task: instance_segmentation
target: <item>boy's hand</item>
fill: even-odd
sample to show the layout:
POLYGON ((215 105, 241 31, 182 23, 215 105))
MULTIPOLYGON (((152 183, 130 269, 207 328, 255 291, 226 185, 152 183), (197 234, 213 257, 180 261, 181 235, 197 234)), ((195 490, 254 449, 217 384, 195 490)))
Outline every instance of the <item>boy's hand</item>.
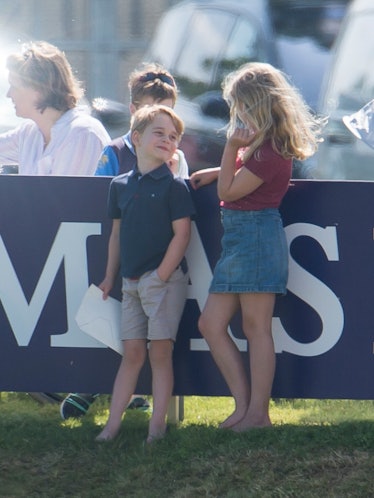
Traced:
POLYGON ((113 283, 112 280, 107 277, 97 286, 102 290, 103 294, 102 296, 103 300, 106 300, 108 297, 110 292, 113 287, 113 283))
POLYGON ((172 157, 167 163, 172 173, 175 175, 178 173, 179 161, 179 156, 177 152, 175 152, 172 157))
POLYGON ((156 272, 158 277, 161 281, 166 283, 170 277, 170 275, 161 275, 159 271, 159 269, 157 269, 156 272))

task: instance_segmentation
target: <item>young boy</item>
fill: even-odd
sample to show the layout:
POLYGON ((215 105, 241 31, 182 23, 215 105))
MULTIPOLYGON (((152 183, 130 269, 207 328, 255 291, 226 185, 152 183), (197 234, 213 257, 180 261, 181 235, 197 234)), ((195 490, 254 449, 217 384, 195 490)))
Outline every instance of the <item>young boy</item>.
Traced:
MULTIPOLYGON (((130 93, 130 113, 134 114, 136 110, 146 105, 161 104, 174 108, 177 97, 177 87, 174 79, 170 73, 160 65, 153 63, 149 63, 133 71, 130 75, 128 84, 130 93)), ((99 176, 116 176, 130 171, 136 166, 136 158, 134 146, 131 142, 130 130, 124 135, 113 140, 103 150, 95 174, 99 176)), ((61 417, 65 419, 84 416, 99 394, 81 393, 69 393, 62 402, 60 408, 61 417)), ((188 166, 184 154, 178 149, 168 163, 173 173, 182 178, 189 178, 188 166)), ((145 398, 137 397, 129 404, 128 408, 134 408, 145 410, 149 408, 149 403, 145 398)))
MULTIPOLYGON (((174 108, 177 96, 177 87, 174 79, 170 73, 161 66, 155 63, 150 63, 145 65, 140 69, 134 70, 130 75, 128 84, 130 95, 130 113, 132 114, 138 109, 146 105, 161 104, 174 108)), ((113 140, 109 146, 105 147, 100 158, 95 174, 99 176, 116 176, 130 171, 136 163, 135 151, 130 138, 130 131, 124 135, 113 140)), ((174 153, 174 157, 170 159, 169 164, 174 174, 182 178, 188 178, 189 175, 187 162, 182 151, 178 150, 174 153)))
POLYGON ((110 188, 108 206, 109 216, 114 220, 108 246, 108 258, 105 278, 99 286, 103 292, 103 299, 107 298, 114 284, 119 268, 123 279, 122 322, 123 357, 114 384, 108 422, 95 440, 102 442, 114 439, 119 431, 123 413, 135 390, 140 371, 145 361, 149 341, 149 358, 152 372, 153 410, 149 425, 147 444, 163 437, 166 429, 166 414, 173 387, 172 351, 187 294, 188 278, 186 262, 184 256, 190 237, 191 215, 195 214, 188 187, 182 179, 174 177, 167 163, 175 153, 184 128, 183 123, 170 107, 159 105, 143 107, 136 111, 131 120, 131 138, 137 156, 137 166, 130 172, 112 179, 110 188))

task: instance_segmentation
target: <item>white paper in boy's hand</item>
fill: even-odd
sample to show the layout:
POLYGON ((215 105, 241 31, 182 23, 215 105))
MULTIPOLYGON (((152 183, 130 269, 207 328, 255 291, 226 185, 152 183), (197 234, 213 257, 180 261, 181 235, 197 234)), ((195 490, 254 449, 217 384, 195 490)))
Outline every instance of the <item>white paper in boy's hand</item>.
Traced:
POLYGON ((96 286, 92 284, 88 289, 77 312, 75 319, 80 329, 84 332, 122 355, 122 343, 119 337, 121 318, 121 303, 116 299, 109 297, 104 301, 102 297, 102 291, 96 286))

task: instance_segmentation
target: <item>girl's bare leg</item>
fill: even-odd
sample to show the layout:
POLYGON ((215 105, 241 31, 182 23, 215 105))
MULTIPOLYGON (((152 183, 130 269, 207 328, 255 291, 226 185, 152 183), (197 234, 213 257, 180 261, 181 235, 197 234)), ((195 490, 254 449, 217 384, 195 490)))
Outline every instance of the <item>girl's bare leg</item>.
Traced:
POLYGON ((268 293, 260 294, 241 294, 240 299, 243 321, 243 331, 249 342, 249 356, 251 380, 251 397, 249 405, 244 417, 236 424, 231 428, 236 431, 239 432, 255 427, 260 427, 271 426, 269 411, 269 405, 275 370, 275 354, 272 333, 272 319, 275 300, 275 295, 268 293))
POLYGON ((172 357, 173 347, 173 341, 169 340, 154 340, 150 342, 149 356, 152 372, 153 413, 150 420, 147 441, 150 443, 156 439, 160 439, 164 436, 166 428, 166 418, 169 402, 171 398, 174 383, 172 357))
POLYGON ((141 339, 123 341, 123 345, 124 351, 121 363, 115 379, 111 401, 109 418, 101 433, 96 437, 96 441, 109 441, 116 437, 120 428, 123 414, 130 400, 132 395, 135 391, 138 378, 141 369, 144 363, 146 356, 146 341, 141 339))
POLYGON ((234 425, 244 417, 248 409, 250 398, 250 391, 249 384, 242 360, 241 354, 236 345, 228 333, 228 328, 230 321, 235 313, 239 308, 239 300, 238 295, 228 293, 226 294, 209 294, 207 301, 199 321, 199 328, 203 336, 207 341, 211 352, 215 361, 225 380, 234 398, 235 404, 235 410, 229 417, 220 424, 220 428, 228 428, 234 425))

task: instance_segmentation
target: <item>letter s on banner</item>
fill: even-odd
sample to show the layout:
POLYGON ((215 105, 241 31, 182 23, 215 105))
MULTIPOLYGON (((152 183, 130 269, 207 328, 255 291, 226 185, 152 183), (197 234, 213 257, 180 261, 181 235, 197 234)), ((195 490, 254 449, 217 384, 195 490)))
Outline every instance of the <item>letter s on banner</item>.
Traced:
MULTIPOLYGON (((308 343, 301 343, 296 341, 287 334, 279 318, 273 318, 273 334, 276 353, 287 352, 297 355, 308 357, 315 356, 325 353, 334 347, 342 335, 344 324, 344 311, 338 298, 327 286, 296 263, 290 255, 290 261, 288 289, 294 294, 311 306, 320 316, 322 323, 321 335, 315 341, 308 343)), ((336 231, 336 227, 328 227, 324 228, 306 223, 295 223, 285 228, 289 247, 298 236, 307 236, 316 240, 322 247, 329 261, 338 261, 339 257, 336 231)))

